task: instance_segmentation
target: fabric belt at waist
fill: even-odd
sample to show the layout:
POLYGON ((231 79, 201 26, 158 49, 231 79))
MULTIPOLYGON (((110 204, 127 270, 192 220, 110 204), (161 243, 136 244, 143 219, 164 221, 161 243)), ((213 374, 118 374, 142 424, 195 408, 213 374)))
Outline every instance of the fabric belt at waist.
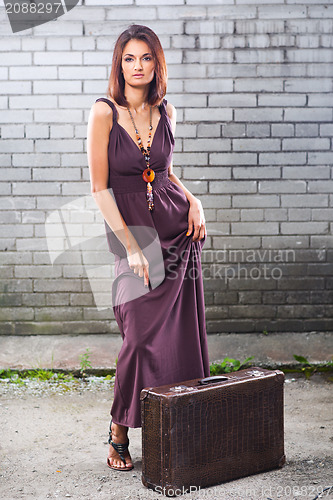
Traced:
MULTIPOLYGON (((123 176, 110 176, 109 181, 109 186, 113 191, 115 193, 124 193, 140 191, 147 191, 147 184, 142 177, 142 173, 137 175, 123 176)), ((160 172, 155 172, 155 178, 151 183, 153 191, 158 188, 166 186, 172 182, 168 176, 168 171, 167 170, 160 172)))

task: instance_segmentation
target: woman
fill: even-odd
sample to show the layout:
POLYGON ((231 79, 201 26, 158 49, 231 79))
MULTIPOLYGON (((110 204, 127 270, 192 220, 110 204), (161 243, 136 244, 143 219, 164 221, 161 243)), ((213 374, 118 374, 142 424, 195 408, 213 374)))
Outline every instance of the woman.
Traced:
POLYGON ((115 255, 115 278, 112 289, 113 309, 123 340, 117 363, 109 436, 110 447, 107 461, 108 467, 120 470, 131 470, 133 466, 128 449, 128 427, 141 427, 140 392, 142 388, 210 376, 205 322, 204 299, 201 266, 201 251, 207 235, 203 210, 200 200, 193 196, 172 171, 172 158, 176 120, 176 109, 164 99, 166 93, 167 71, 163 50, 157 36, 150 28, 140 25, 132 25, 117 38, 114 50, 107 98, 98 98, 91 108, 88 126, 88 157, 92 194, 104 218, 109 248, 115 255))

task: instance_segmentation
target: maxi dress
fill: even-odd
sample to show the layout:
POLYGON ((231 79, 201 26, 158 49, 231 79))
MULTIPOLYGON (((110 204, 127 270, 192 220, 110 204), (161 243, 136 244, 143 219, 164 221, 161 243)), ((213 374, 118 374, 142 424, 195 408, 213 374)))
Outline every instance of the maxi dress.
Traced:
POLYGON ((114 397, 110 412, 113 422, 132 428, 141 427, 140 392, 143 388, 176 383, 210 375, 205 316, 204 294, 201 263, 201 254, 206 238, 193 242, 193 232, 187 237, 189 203, 183 190, 168 177, 168 166, 170 165, 175 142, 169 117, 166 110, 166 98, 159 106, 160 118, 152 139, 150 154, 150 167, 155 171, 155 179, 151 182, 154 199, 154 209, 149 211, 146 195, 147 184, 141 176, 146 167, 145 158, 137 145, 123 127, 118 123, 118 112, 112 100, 103 97, 96 100, 105 102, 113 109, 113 125, 110 133, 108 149, 109 175, 108 187, 126 224, 133 234, 149 263, 149 287, 145 287, 143 279, 130 268, 127 261, 125 248, 104 220, 109 250, 114 254, 115 278, 112 285, 112 307, 123 341, 118 357, 115 376, 114 397))

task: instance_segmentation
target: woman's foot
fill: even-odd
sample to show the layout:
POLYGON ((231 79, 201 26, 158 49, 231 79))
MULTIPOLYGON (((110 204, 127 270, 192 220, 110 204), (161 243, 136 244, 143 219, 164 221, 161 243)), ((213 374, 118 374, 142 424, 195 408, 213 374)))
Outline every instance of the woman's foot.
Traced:
MULTIPOLYGON (((134 468, 132 463, 131 458, 128 450, 124 451, 123 455, 126 461, 126 466, 124 463, 119 454, 110 443, 108 458, 108 465, 114 468, 125 469, 125 470, 134 468)), ((112 422, 111 424, 112 440, 115 444, 126 443, 128 439, 127 435, 128 431, 128 427, 112 422)))

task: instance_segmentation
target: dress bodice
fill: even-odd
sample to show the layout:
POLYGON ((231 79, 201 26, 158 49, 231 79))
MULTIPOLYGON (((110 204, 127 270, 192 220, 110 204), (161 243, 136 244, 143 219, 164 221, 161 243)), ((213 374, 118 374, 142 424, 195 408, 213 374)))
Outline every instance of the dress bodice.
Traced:
MULTIPOLYGON (((113 124, 110 132, 108 149, 109 169, 109 177, 128 176, 141 174, 146 168, 146 164, 145 159, 137 144, 133 140, 126 130, 118 123, 118 112, 116 107, 112 101, 106 98, 98 98, 96 102, 101 100, 109 104, 113 111, 113 124)), ((155 131, 151 145, 150 156, 150 167, 156 172, 161 172, 168 169, 169 164, 170 165, 175 142, 172 131, 171 122, 166 109, 167 100, 163 99, 162 103, 158 106, 161 116, 155 131)))

